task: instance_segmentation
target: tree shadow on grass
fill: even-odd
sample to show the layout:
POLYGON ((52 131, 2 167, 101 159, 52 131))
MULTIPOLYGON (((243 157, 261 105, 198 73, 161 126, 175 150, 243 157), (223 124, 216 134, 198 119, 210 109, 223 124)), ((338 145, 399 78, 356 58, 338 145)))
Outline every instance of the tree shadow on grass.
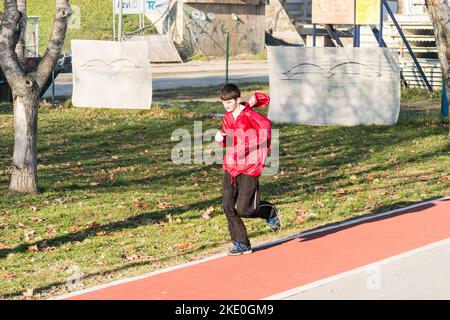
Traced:
MULTIPOLYGON (((32 243, 23 243, 13 248, 7 249, 0 249, 0 259, 5 258, 8 254, 26 252, 30 246, 36 245, 40 251, 48 247, 58 247, 75 241, 79 242, 89 237, 97 235, 100 232, 115 232, 127 229, 135 228, 142 225, 147 225, 158 224, 167 219, 167 215, 175 216, 183 213, 187 210, 181 207, 167 209, 151 212, 146 212, 121 221, 117 221, 98 226, 96 225, 77 232, 73 232, 69 234, 48 239, 32 243)), ((217 204, 220 198, 213 199, 192 204, 191 209, 205 210, 209 207, 217 204)))

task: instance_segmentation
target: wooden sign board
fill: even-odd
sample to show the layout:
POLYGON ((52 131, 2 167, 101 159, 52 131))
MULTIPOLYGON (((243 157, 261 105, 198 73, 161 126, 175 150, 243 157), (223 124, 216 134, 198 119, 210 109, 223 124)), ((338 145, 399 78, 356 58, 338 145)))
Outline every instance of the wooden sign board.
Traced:
POLYGON ((356 0, 355 21, 356 24, 361 25, 379 24, 381 16, 381 0, 356 0))
POLYGON ((355 24, 355 0, 313 0, 312 5, 312 24, 355 24))

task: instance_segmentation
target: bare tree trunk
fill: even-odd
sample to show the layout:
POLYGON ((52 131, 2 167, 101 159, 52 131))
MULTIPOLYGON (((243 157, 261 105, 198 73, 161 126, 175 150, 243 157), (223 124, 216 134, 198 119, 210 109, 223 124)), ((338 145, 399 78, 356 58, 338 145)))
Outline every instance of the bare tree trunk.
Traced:
POLYGON ((18 1, 24 4, 26 0, 4 0, 4 12, 0 17, 0 65, 13 92, 15 133, 14 134, 14 151, 10 187, 11 191, 30 194, 35 194, 39 192, 37 176, 37 136, 38 114, 38 99, 45 83, 54 69, 62 51, 70 13, 69 0, 55 0, 56 8, 56 14, 48 48, 37 68, 37 72, 28 72, 16 51, 21 35, 21 28, 20 24, 22 16, 19 10, 18 1))
POLYGON ((39 192, 37 177, 37 134, 38 112, 37 100, 16 96, 14 100, 14 116, 15 130, 14 149, 12 173, 12 177, 9 189, 18 192, 31 194, 35 194, 39 192))
MULTIPOLYGON (((424 0, 431 19, 433 26, 439 60, 441 67, 442 77, 445 83, 447 97, 449 97, 450 91, 449 67, 450 55, 450 30, 449 15, 448 0, 424 0)), ((449 129, 449 137, 450 135, 450 127, 449 129)))

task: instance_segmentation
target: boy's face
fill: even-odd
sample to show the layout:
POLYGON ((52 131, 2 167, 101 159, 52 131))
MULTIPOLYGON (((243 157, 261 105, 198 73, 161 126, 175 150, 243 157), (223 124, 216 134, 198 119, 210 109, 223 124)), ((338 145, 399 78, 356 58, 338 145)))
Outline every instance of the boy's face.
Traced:
POLYGON ((227 112, 232 112, 236 110, 239 106, 241 102, 241 98, 236 98, 238 99, 222 100, 222 102, 227 112))

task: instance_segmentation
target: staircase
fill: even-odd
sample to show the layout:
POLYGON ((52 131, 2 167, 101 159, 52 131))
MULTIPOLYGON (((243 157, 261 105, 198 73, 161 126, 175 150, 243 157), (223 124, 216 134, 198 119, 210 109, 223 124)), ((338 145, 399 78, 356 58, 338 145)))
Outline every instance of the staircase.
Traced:
MULTIPOLYGON (((428 14, 410 14, 404 15, 398 14, 396 17, 403 32, 426 75, 430 83, 434 89, 441 89, 442 81, 440 66, 438 59, 436 44, 432 24, 428 14)), ((392 21, 389 19, 385 26, 395 32, 391 34, 393 46, 397 51, 399 55, 399 62, 405 78, 410 87, 426 87, 408 51, 392 21)))
MULTIPOLYGON (((423 6, 423 0, 409 0, 407 14, 397 14, 396 17, 406 37, 421 65, 431 85, 436 89, 441 87, 441 75, 433 29, 430 19, 423 6)), ((411 87, 426 87, 414 63, 393 22, 390 18, 385 23, 383 29, 383 38, 388 47, 398 54, 400 67, 407 83, 411 87)), ((297 30, 304 40, 307 46, 312 46, 312 0, 280 0, 281 4, 290 18, 297 30)), ((378 47, 378 43, 369 26, 361 26, 361 47, 378 47)), ((343 41, 345 46, 351 45, 352 41, 352 26, 336 26, 343 41)), ((324 39, 322 45, 328 46, 333 44, 326 30, 323 26, 317 26, 317 36, 324 39)), ((320 41, 317 46, 321 46, 320 41)))

